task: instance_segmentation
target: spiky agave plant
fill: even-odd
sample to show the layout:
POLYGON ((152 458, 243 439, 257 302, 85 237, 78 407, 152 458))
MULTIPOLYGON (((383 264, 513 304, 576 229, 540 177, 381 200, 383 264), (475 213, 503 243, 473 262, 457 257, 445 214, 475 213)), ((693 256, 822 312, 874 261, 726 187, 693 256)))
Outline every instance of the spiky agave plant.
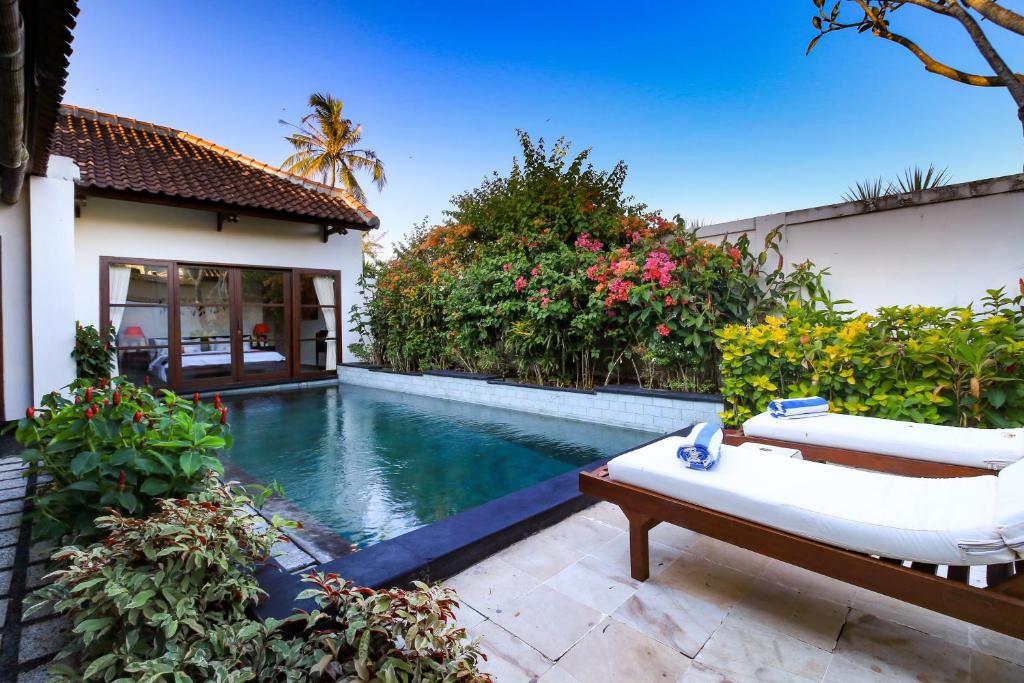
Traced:
POLYGON ((907 167, 901 176, 897 177, 895 187, 902 193, 914 192, 937 187, 947 184, 951 178, 947 167, 940 170, 935 168, 934 164, 929 164, 926 170, 919 166, 907 167))
POLYGON ((847 202, 860 201, 869 201, 893 194, 893 185, 880 176, 873 179, 865 179, 848 188, 846 193, 842 194, 842 199, 847 202))

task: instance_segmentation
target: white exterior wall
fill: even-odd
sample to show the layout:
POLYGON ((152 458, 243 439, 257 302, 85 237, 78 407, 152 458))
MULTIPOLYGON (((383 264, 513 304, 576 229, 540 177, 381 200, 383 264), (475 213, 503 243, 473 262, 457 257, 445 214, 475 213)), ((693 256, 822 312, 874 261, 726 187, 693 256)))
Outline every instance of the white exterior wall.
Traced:
POLYGON ((602 392, 590 393, 557 391, 489 383, 483 380, 431 375, 406 375, 384 372, 374 372, 358 367, 340 367, 340 383, 396 391, 512 410, 659 433, 672 432, 698 422, 721 423, 718 413, 724 408, 720 401, 695 401, 602 392))
POLYGON ((963 306, 980 300, 988 289, 1005 287, 1011 295, 1018 291, 1018 281, 1024 274, 1024 175, 942 188, 922 194, 933 201, 919 202, 896 199, 910 205, 898 208, 865 212, 860 202, 765 216, 700 228, 699 236, 716 241, 748 233, 752 249, 759 250, 768 231, 784 225, 781 247, 788 269, 809 259, 819 268, 828 267, 831 274, 824 282, 835 299, 850 299, 857 310, 872 311, 882 306, 903 305, 963 306), (957 193, 953 201, 944 200, 944 192, 957 193))
POLYGON ((237 223, 225 223, 222 232, 216 231, 216 215, 212 212, 117 200, 88 197, 75 224, 74 308, 78 319, 84 324, 98 324, 100 300, 100 256, 178 260, 246 265, 341 270, 341 343, 344 361, 354 360, 347 346, 359 340, 348 326, 349 311, 358 298, 357 280, 362 268, 361 233, 354 230, 345 235, 332 235, 325 245, 321 240, 321 229, 318 225, 240 216, 237 223))
POLYGON ((3 376, 4 420, 10 420, 23 416, 25 408, 34 403, 32 392, 32 364, 29 253, 29 186, 26 182, 20 201, 13 205, 0 204, 0 270, 2 274, 3 376))

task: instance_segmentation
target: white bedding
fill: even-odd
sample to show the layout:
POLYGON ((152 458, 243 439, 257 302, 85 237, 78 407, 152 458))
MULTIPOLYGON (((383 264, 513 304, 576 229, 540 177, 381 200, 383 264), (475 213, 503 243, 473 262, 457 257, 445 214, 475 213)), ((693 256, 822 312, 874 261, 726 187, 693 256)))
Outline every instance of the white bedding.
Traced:
POLYGON ((815 445, 836 447, 902 457, 997 470, 1024 458, 1024 428, 1010 429, 976 429, 924 424, 834 413, 799 419, 785 419, 773 418, 766 412, 748 419, 743 426, 743 433, 748 437, 777 439, 815 445))
POLYGON ((682 438, 671 436, 612 459, 608 466, 611 479, 846 549, 886 557, 949 565, 991 564, 1019 559, 1006 542, 1024 541, 1024 463, 1005 470, 1000 475, 946 479, 911 478, 796 459, 765 456, 756 450, 724 446, 717 466, 709 471, 690 470, 681 464, 675 455, 682 438))
MULTIPOLYGON (((208 351, 204 352, 188 353, 182 355, 181 362, 183 368, 225 365, 230 365, 232 361, 232 353, 217 351, 208 351)), ((277 362, 286 361, 285 356, 276 351, 266 350, 246 350, 243 354, 243 360, 245 364, 254 363, 277 362)), ((166 351, 162 351, 149 365, 150 372, 155 374, 163 382, 167 381, 167 369, 169 358, 166 351)))

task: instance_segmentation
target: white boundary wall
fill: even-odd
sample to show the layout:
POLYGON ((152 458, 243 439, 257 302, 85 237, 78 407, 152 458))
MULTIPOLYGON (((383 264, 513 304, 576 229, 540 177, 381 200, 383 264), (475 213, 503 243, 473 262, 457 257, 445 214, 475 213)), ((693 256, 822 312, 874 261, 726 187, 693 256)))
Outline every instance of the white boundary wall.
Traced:
POLYGON ((987 289, 1005 287, 1011 295, 1018 293, 1018 279, 1024 276, 1024 174, 958 184, 866 202, 851 202, 758 217, 699 228, 698 236, 716 242, 748 234, 753 251, 760 250, 769 231, 782 226, 781 248, 788 270, 807 260, 831 270, 824 283, 835 299, 850 299, 859 311, 872 311, 883 306, 901 305, 964 306, 981 300, 987 289))
POLYGON ((720 401, 702 401, 605 392, 589 393, 550 390, 492 383, 483 380, 433 375, 409 375, 387 372, 372 372, 365 368, 342 366, 339 373, 341 384, 356 385, 483 405, 592 423, 663 433, 675 431, 697 422, 721 423, 718 414, 724 407, 720 401))

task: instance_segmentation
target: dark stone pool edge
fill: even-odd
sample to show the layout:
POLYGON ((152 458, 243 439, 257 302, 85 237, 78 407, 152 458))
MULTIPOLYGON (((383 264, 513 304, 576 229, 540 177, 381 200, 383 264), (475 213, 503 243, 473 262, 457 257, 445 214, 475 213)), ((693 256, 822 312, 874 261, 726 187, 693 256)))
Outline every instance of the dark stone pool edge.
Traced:
MULTIPOLYGON (((563 474, 354 553, 316 566, 310 570, 335 573, 359 585, 374 588, 397 586, 407 588, 415 579, 429 583, 447 579, 493 554, 596 503, 596 499, 580 494, 578 486, 578 473, 602 466, 617 454, 588 464, 563 474)), ((268 598, 254 611, 259 618, 285 618, 297 608, 311 610, 314 606, 311 601, 295 602, 294 597, 309 585, 301 583, 301 575, 285 573, 272 565, 259 569, 257 577, 268 598)), ((668 436, 688 434, 690 426, 675 432, 658 436, 629 450, 653 443, 668 436)))

